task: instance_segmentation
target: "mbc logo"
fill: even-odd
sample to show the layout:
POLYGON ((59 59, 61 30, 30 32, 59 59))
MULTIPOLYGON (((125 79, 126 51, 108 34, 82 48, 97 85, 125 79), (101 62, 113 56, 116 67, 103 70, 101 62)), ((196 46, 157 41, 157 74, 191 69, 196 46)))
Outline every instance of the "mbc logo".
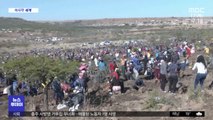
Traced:
POLYGON ((191 17, 203 17, 204 12, 205 14, 205 9, 203 8, 189 8, 188 11, 190 13, 191 17))

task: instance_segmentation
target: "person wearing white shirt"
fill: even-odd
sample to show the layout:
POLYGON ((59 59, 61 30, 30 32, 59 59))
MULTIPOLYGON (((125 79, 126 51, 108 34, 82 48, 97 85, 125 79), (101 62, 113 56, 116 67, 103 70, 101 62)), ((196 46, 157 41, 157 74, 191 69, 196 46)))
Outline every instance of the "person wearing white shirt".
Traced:
POLYGON ((95 62, 95 66, 98 67, 98 61, 97 57, 95 57, 94 62, 95 62))
POLYGON ((160 87, 163 92, 166 92, 165 89, 167 82, 168 82, 166 77, 167 75, 167 62, 166 64, 165 60, 162 59, 160 62, 160 87))
POLYGON ((202 92, 203 92, 203 88, 204 80, 206 79, 207 73, 207 66, 203 55, 199 55, 197 58, 197 60, 192 69, 192 70, 196 70, 197 68, 197 73, 194 84, 194 91, 196 95, 197 93, 197 88, 198 84, 200 84, 202 92))

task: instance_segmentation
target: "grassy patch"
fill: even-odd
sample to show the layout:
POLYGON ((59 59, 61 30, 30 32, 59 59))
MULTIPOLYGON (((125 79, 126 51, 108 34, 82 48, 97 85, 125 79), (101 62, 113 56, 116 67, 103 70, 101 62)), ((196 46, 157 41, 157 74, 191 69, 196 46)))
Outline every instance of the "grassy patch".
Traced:
POLYGON ((194 87, 191 87, 189 88, 188 97, 189 99, 187 100, 191 100, 199 103, 202 102, 206 101, 206 96, 204 92, 201 92, 201 90, 199 87, 196 95, 193 88, 194 87))
POLYGON ((0 42, 0 48, 5 48, 3 47, 8 48, 21 47, 25 47, 29 46, 29 44, 25 42, 26 43, 22 42, 18 43, 12 42, 0 42))
POLYGON ((174 105, 175 99, 168 98, 164 96, 162 96, 158 93, 156 92, 158 91, 154 91, 152 92, 151 92, 149 97, 147 101, 144 103, 146 104, 145 109, 160 109, 159 103, 160 104, 162 104, 174 106, 175 104, 174 105))

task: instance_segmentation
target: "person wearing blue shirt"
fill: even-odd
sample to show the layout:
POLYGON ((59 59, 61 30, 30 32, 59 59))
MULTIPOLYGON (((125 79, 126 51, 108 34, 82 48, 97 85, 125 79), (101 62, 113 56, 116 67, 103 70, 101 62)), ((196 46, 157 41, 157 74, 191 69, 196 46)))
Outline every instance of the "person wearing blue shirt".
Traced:
POLYGON ((98 67, 100 74, 99 73, 99 78, 100 82, 103 82, 104 80, 104 78, 106 75, 107 66, 105 62, 101 59, 100 59, 98 63, 98 67))
POLYGON ((106 70, 106 63, 102 60, 101 59, 98 63, 98 67, 100 71, 102 71, 106 70))
POLYGON ((137 80, 139 75, 139 73, 142 69, 142 65, 141 65, 139 60, 140 59, 136 58, 136 56, 135 56, 131 58, 132 61, 134 66, 133 71, 135 75, 135 80, 137 80))

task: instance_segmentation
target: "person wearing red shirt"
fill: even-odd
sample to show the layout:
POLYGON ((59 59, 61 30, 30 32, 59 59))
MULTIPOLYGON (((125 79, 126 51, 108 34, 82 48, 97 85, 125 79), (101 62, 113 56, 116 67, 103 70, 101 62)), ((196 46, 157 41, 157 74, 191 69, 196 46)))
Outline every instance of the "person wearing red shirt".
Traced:
POLYGON ((191 51, 190 47, 186 46, 186 49, 185 47, 187 55, 187 60, 191 55, 191 51))
POLYGON ((61 87, 64 93, 68 93, 71 89, 70 85, 68 83, 64 82, 62 84, 61 82, 61 87))
POLYGON ((109 64, 109 68, 111 75, 115 70, 115 69, 117 66, 115 62, 116 61, 111 61, 109 64))
POLYGON ((118 70, 120 69, 117 68, 116 67, 114 72, 112 72, 112 77, 115 77, 117 81, 118 80, 120 79, 119 73, 118 75, 118 70))
MULTIPOLYGON (((117 67, 114 72, 112 74, 112 83, 111 81, 112 89, 113 89, 113 86, 117 86, 116 87, 120 86, 120 92, 123 93, 124 93, 124 85, 123 80, 120 80, 120 76, 118 72, 119 70, 117 67)), ((112 91, 113 91, 114 90, 112 90, 112 91)))

